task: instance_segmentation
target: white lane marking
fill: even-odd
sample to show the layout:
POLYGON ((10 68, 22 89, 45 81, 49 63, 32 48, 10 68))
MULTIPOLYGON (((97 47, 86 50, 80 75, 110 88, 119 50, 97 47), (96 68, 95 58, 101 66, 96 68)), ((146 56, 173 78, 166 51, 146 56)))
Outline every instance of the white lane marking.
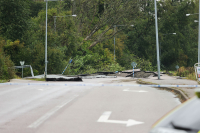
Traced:
POLYGON ((35 122, 28 126, 28 128, 36 128, 40 125, 50 117, 54 114, 60 109, 65 106, 65 105, 69 103, 77 97, 79 96, 77 95, 73 95, 75 96, 70 99, 62 103, 51 110, 37 120, 35 122))
POLYGON ((123 91, 136 92, 147 92, 149 91, 139 90, 129 90, 129 88, 123 90, 123 91))
POLYGON ((130 119, 127 121, 112 120, 108 120, 108 119, 110 116, 112 112, 111 111, 107 111, 103 113, 97 121, 98 122, 110 123, 121 124, 126 124, 127 127, 140 124, 143 124, 144 122, 137 121, 130 119))
POLYGON ((43 89, 39 89, 37 90, 44 91, 44 89, 43 89))

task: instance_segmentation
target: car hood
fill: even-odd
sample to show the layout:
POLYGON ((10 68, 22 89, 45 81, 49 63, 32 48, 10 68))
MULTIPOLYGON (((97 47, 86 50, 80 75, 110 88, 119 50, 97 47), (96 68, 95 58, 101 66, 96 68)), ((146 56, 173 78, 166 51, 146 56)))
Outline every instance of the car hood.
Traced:
POLYGON ((175 115, 173 120, 172 121, 173 125, 177 128, 181 128, 183 127, 189 129, 198 130, 199 132, 200 128, 200 100, 198 99, 196 100, 195 100, 190 103, 186 106, 180 110, 176 112, 176 115, 175 115))
POLYGON ((177 129, 181 129, 190 130, 190 129, 194 131, 199 131, 200 129, 200 99, 196 97, 191 99, 182 105, 177 109, 174 110, 162 119, 161 119, 159 123, 156 124, 155 127, 169 127, 177 129))

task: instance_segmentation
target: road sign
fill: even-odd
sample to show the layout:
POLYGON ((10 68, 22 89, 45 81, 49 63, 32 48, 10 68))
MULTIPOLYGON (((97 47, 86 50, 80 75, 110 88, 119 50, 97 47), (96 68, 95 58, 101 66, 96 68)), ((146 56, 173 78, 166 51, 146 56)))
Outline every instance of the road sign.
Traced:
POLYGON ((21 66, 23 66, 25 62, 26 61, 20 61, 21 66))
POLYGON ((131 64, 133 67, 133 79, 134 77, 134 67, 136 67, 137 63, 136 62, 132 62, 131 64))
POLYGON ((131 65, 134 67, 136 67, 137 63, 136 62, 132 62, 131 65))
POLYGON ((177 64, 175 67, 178 71, 179 67, 177 64))
POLYGON ((200 80, 200 63, 195 63, 194 65, 196 78, 199 82, 200 80))
POLYGON ((200 67, 195 68, 197 69, 197 77, 199 80, 200 82, 200 67))

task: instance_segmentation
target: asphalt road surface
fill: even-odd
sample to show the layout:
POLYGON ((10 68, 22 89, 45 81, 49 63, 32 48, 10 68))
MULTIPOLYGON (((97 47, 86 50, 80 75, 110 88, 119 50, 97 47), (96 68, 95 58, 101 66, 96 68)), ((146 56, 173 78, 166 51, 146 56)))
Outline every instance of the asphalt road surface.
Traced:
MULTIPOLYGON (((153 124, 161 117, 176 106, 180 104, 179 100, 171 93, 169 92, 149 87, 131 87, 93 86, 49 86, 7 85, 0 85, 0 133, 147 133, 153 124)), ((136 81, 130 81, 131 78, 110 78, 102 79, 84 79, 83 83, 104 84, 114 84, 118 83, 123 84, 136 84, 136 81)), ((42 81, 13 80, 12 82, 19 83, 42 83, 42 81)), ((59 84, 64 82, 55 82, 59 84)))

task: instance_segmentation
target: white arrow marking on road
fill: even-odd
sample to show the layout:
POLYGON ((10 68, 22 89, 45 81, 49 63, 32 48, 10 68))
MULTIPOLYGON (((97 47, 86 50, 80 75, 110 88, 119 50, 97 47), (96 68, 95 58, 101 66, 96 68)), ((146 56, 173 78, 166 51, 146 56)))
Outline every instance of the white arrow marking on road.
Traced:
POLYGON ((112 120, 108 120, 108 119, 110 116, 112 112, 110 111, 106 111, 106 113, 105 111, 97 121, 98 122, 111 123, 122 124, 126 124, 127 127, 140 124, 143 124, 144 122, 137 121, 130 119, 127 121, 112 120))
POLYGON ((128 89, 124 89, 123 91, 127 91, 134 92, 147 92, 149 91, 139 90, 129 90, 129 87, 128 89))

